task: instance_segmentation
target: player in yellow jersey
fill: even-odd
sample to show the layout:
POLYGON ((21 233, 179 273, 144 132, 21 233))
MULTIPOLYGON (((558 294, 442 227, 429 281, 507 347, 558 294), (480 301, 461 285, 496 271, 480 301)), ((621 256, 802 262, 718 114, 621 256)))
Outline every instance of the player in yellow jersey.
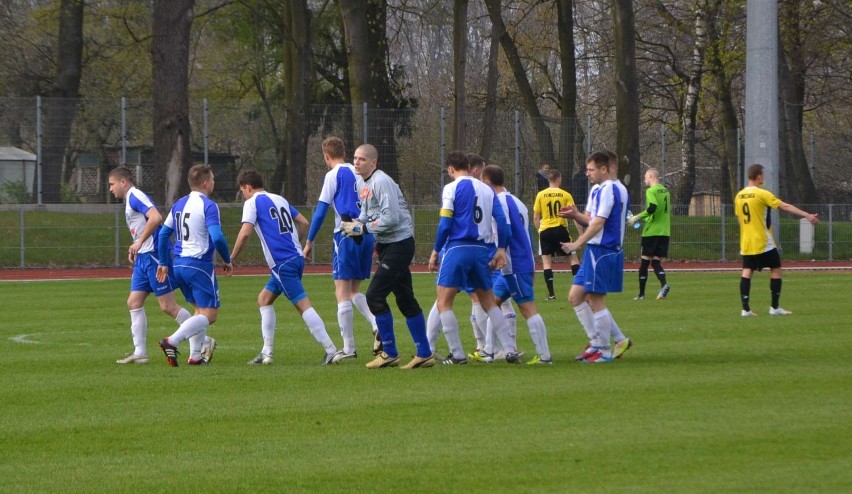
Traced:
MULTIPOLYGON (((570 193, 560 188, 562 179, 561 172, 552 169, 547 171, 549 187, 539 192, 536 197, 534 205, 534 223, 539 232, 540 238, 540 252, 548 293, 547 300, 555 300, 555 294, 553 284, 552 255, 567 255, 562 251, 561 243, 571 241, 567 226, 567 219, 558 216, 559 209, 574 205, 574 200, 570 193)), ((579 261, 575 251, 568 254, 570 262, 572 274, 576 274, 579 268, 579 261)))
POLYGON ((759 187, 764 184, 764 166, 759 164, 753 164, 748 169, 749 185, 737 193, 734 204, 740 227, 740 241, 743 269, 740 284, 743 317, 756 316, 750 307, 750 292, 751 278, 755 270, 770 269, 771 306, 769 310, 769 315, 788 315, 793 314, 779 307, 782 282, 781 278, 782 272, 780 256, 772 234, 769 208, 779 209, 806 219, 812 224, 819 224, 818 215, 809 213, 782 201, 770 192, 759 187))

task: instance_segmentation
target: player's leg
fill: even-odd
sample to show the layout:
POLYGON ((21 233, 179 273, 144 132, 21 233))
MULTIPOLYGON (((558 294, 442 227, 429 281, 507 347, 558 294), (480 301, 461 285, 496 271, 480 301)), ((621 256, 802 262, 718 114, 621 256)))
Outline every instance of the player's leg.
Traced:
POLYGON ((177 346, 184 340, 188 340, 197 334, 202 336, 190 342, 190 354, 188 362, 193 363, 202 362, 201 349, 208 326, 216 321, 220 304, 218 293, 218 285, 215 275, 213 263, 206 265, 193 264, 175 266, 175 276, 187 301, 196 307, 195 314, 184 321, 172 335, 162 340, 159 345, 165 354, 171 366, 176 367, 177 346))
POLYGON ((552 255, 548 254, 542 254, 543 275, 548 293, 546 300, 555 300, 554 284, 553 280, 552 259, 552 255))
POLYGON ((519 309, 526 321, 537 355, 529 362, 530 364, 541 363, 552 363, 552 357, 549 349, 549 345, 547 335, 547 329, 543 319, 537 310, 535 302, 531 300, 527 300, 518 304, 519 309))
POLYGON ((750 310, 750 296, 751 280, 754 270, 751 266, 754 265, 756 256, 744 255, 742 260, 743 262, 743 267, 740 282, 740 290, 742 309, 741 314, 743 317, 752 316, 756 316, 756 314, 750 310))
POLYGON ((257 300, 261 321, 262 348, 259 354, 247 363, 250 365, 260 364, 269 365, 274 362, 273 357, 277 318, 274 303, 280 293, 280 289, 274 277, 270 276, 267 284, 258 295, 257 300))
POLYGON ((649 268, 651 261, 648 256, 643 254, 641 257, 638 275, 639 283, 639 291, 638 295, 633 300, 644 300, 645 296, 645 292, 649 268))
POLYGON ((657 297, 657 300, 662 300, 666 299, 670 289, 666 279, 666 273, 662 266, 660 255, 655 255, 651 261, 651 265, 655 274, 655 275, 660 283, 660 290, 657 297))
POLYGON ((351 290, 352 286, 352 280, 346 279, 334 279, 337 304, 337 319, 339 328, 343 342, 343 353, 355 358, 356 352, 354 333, 354 324, 352 294, 351 290))
POLYGON ((584 259, 569 291, 568 300, 574 311, 587 337, 587 343, 583 351, 575 357, 575 360, 581 361, 586 359, 592 352, 592 341, 594 337, 594 312, 589 304, 587 294, 584 288, 584 284, 587 276, 589 280, 594 280, 594 265, 590 260, 591 253, 587 247, 584 252, 584 259))
POLYGON ((397 281, 397 274, 385 261, 391 256, 396 244, 378 244, 377 248, 379 263, 366 292, 366 298, 370 311, 375 317, 383 349, 373 361, 367 363, 367 368, 376 368, 396 366, 400 362, 396 346, 392 315, 387 300, 397 281))
POLYGON ((592 342, 593 354, 583 361, 592 363, 612 361, 612 350, 610 340, 610 333, 613 322, 611 314, 606 306, 606 293, 589 293, 589 303, 594 313, 594 331, 592 342))
POLYGON ((415 357, 401 369, 425 368, 434 366, 435 359, 426 334, 426 322, 421 308, 414 294, 412 278, 409 266, 410 259, 414 257, 414 244, 412 238, 410 244, 406 243, 405 259, 395 259, 397 265, 390 265, 399 272, 400 278, 393 291, 399 311, 405 317, 406 325, 415 346, 415 357))
POLYGON ((147 348, 147 318, 144 306, 145 299, 147 298, 148 292, 140 291, 130 291, 127 302, 131 323, 131 334, 134 351, 125 355, 122 359, 117 360, 116 363, 121 364, 136 363, 141 364, 148 363, 147 348))
POLYGON ((770 315, 791 315, 792 312, 787 311, 779 306, 782 284, 782 271, 780 255, 776 248, 766 254, 767 259, 766 263, 770 270, 770 278, 771 306, 769 312, 770 315))
POLYGON ((460 361, 465 359, 465 355, 460 337, 459 323, 452 309, 453 303, 455 296, 458 292, 458 288, 438 285, 436 291, 437 299, 436 304, 438 309, 440 322, 449 349, 450 357, 460 361))

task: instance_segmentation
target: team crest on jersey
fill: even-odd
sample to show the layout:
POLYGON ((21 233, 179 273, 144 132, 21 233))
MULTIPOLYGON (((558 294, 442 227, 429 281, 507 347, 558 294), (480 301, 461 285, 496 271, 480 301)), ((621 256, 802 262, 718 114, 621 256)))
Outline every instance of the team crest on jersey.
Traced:
POLYGON ((372 192, 369 187, 364 186, 366 187, 361 188, 359 192, 359 198, 363 201, 370 199, 372 196, 372 192))

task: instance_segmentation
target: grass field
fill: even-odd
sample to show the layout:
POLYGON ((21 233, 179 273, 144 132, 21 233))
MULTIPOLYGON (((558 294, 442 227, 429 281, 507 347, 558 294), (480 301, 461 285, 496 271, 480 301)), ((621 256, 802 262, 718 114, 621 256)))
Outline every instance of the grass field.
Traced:
MULTIPOLYGON (((112 362, 131 348, 126 300, 128 280, 0 283, 0 369, 3 377, 0 386, 0 492, 819 492, 852 492, 851 368, 848 360, 852 344, 848 321, 849 274, 786 272, 782 305, 796 315, 778 318, 765 315, 769 297, 766 273, 754 278, 752 297, 759 318, 740 318, 737 273, 668 273, 673 287, 669 300, 634 302, 635 272, 627 275, 628 292, 610 296, 610 308, 635 345, 620 362, 588 366, 571 361, 584 344, 582 331, 566 301, 538 304, 547 324, 555 364, 550 367, 500 363, 404 371, 399 369, 365 370, 371 346, 367 325, 356 315, 359 358, 336 366, 320 367, 321 352, 289 305, 280 300, 274 366, 246 366, 261 346, 255 298, 265 277, 221 278, 223 309, 211 332, 221 343, 209 367, 168 367, 155 342, 175 329, 151 298, 148 303, 150 365, 118 366, 112 362)), ((340 342, 330 276, 309 276, 304 281, 335 342, 340 342)), ((431 305, 433 276, 416 275, 416 289, 425 310, 431 305)), ((413 346, 400 318, 396 322, 402 356, 411 355, 413 346)), ((519 345, 531 357, 533 348, 523 322, 518 327, 519 345)), ((459 299, 455 308, 462 322, 469 312, 469 302, 459 299)), ((463 324, 466 349, 473 350, 469 328, 463 324)), ((557 275, 558 290, 567 290, 567 275, 557 275)))

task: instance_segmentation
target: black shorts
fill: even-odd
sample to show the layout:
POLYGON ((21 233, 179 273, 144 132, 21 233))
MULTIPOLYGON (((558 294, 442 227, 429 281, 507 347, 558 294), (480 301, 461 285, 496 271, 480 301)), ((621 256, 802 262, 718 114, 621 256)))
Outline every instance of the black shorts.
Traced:
POLYGON ((781 267, 781 257, 776 247, 775 249, 756 255, 742 255, 743 268, 760 271, 764 268, 768 268, 772 269, 781 267))
POLYGON ((641 255, 648 257, 656 257, 667 258, 670 238, 669 236, 643 236, 641 239, 641 255))
POLYGON ((571 238, 567 228, 563 226, 554 227, 546 229, 540 232, 540 249, 542 255, 551 255, 555 256, 562 255, 566 255, 561 246, 561 242, 571 242, 571 238))

